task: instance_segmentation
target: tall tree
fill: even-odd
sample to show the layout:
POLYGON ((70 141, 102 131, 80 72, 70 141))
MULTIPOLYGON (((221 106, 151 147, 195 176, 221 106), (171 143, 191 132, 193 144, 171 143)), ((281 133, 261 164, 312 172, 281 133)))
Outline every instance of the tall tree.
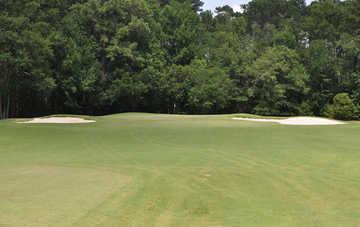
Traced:
POLYGON ((173 1, 161 10, 160 21, 162 27, 163 35, 162 40, 162 44, 163 48, 167 51, 169 63, 172 63, 184 65, 189 64, 194 57, 197 48, 199 43, 200 35, 200 16, 191 9, 191 5, 187 2, 183 3, 173 1))
POLYGON ((53 53, 51 47, 51 43, 47 36, 49 29, 49 25, 43 22, 31 23, 30 18, 21 16, 15 18, 6 14, 0 16, 0 49, 2 50, 0 54, 0 83, 0 118, 7 118, 10 116, 16 116, 21 109, 26 108, 22 105, 30 104, 34 107, 39 108, 41 104, 34 102, 36 99, 26 99, 30 96, 37 96, 46 102, 51 90, 56 86, 51 76, 52 72, 47 60, 53 57, 53 53), (20 93, 28 102, 19 99, 20 93))
POLYGON ((170 4, 171 1, 176 1, 180 3, 184 3, 186 2, 190 4, 191 4, 193 10, 196 12, 202 11, 202 8, 201 7, 205 4, 200 0, 159 0, 162 7, 163 6, 170 4))
POLYGON ((289 49, 285 47, 274 47, 269 49, 248 68, 247 73, 249 77, 249 91, 251 99, 256 105, 253 111, 257 114, 268 115, 295 115, 303 113, 302 105, 305 101, 305 97, 309 90, 306 85, 308 81, 309 77, 304 67, 300 62, 299 57, 294 50, 289 49))

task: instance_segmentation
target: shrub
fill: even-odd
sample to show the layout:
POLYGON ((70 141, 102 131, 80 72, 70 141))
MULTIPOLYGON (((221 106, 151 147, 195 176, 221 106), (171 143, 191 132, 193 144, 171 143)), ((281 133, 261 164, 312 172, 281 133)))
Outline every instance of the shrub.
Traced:
POLYGON ((328 118, 334 118, 334 114, 333 105, 329 104, 326 104, 323 108, 321 112, 322 114, 322 116, 324 116, 328 118))
POLYGON ((348 94, 349 93, 340 93, 335 96, 333 100, 333 114, 334 118, 341 120, 351 120, 355 118, 355 106, 352 101, 348 94))
POLYGON ((300 106, 299 110, 298 115, 309 116, 313 116, 314 114, 312 110, 311 111, 311 107, 310 104, 309 104, 305 102, 303 102, 300 106))

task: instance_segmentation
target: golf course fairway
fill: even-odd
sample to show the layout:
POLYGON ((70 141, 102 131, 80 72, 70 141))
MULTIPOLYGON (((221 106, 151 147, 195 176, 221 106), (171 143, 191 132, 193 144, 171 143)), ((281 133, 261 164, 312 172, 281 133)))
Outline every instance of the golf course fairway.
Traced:
POLYGON ((97 122, 86 124, 17 124, 15 119, 0 121, 0 227, 55 227, 80 226, 93 227, 121 226, 218 227, 222 226, 267 227, 351 227, 360 225, 360 122, 351 122, 343 125, 321 126, 299 126, 262 122, 238 121, 231 119, 235 115, 191 116, 128 113, 91 118, 97 122))

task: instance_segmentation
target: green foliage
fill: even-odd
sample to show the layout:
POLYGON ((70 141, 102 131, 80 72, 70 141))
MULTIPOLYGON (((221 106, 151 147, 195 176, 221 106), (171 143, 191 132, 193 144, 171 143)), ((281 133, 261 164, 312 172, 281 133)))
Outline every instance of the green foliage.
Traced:
POLYGON ((280 25, 282 20, 290 18, 294 20, 300 20, 301 16, 304 12, 305 8, 305 0, 274 0, 270 1, 266 0, 254 0, 245 5, 244 6, 244 13, 246 17, 249 26, 255 23, 263 27, 267 24, 272 24, 276 26, 280 25))
POLYGON ((340 93, 335 96, 333 100, 333 114, 334 118, 342 120, 349 120, 354 119, 355 106, 354 105, 351 99, 347 93, 340 93))
POLYGON ((234 88, 232 80, 219 68, 207 68, 205 62, 200 60, 195 60, 190 66, 181 66, 173 65, 167 75, 168 86, 167 90, 168 102, 168 107, 172 113, 216 113, 224 111, 230 105, 233 95, 233 88, 234 88))
POLYGON ((304 98, 308 92, 306 84, 309 78, 309 76, 300 62, 299 57, 296 52, 285 47, 273 47, 275 48, 270 48, 247 69, 247 73, 250 78, 251 89, 252 91, 250 96, 257 104, 254 109, 254 113, 262 115, 296 115, 302 113, 301 103, 304 103, 304 98))
POLYGON ((193 113, 216 113, 220 112, 226 108, 231 102, 233 94, 233 83, 230 79, 222 70, 218 68, 202 69, 197 69, 197 71, 194 67, 192 71, 194 80, 194 84, 189 92, 188 105, 192 112, 193 113))
POLYGON ((327 106, 338 93, 347 92, 356 106, 360 106, 360 7, 357 1, 317 1, 306 7, 305 0, 253 0, 242 6, 244 12, 236 12, 228 5, 216 7, 216 15, 209 11, 202 12, 203 1, 197 0, 52 0, 47 1, 37 0, 0 0, 0 118, 41 115, 56 113, 101 114, 127 111, 171 113, 217 113, 244 112, 270 115, 328 115, 327 106))
POLYGON ((310 77, 309 86, 311 91, 309 96, 309 100, 312 105, 312 108, 315 114, 320 115, 321 111, 326 104, 331 102, 336 93, 339 93, 340 89, 339 84, 339 71, 337 63, 337 58, 332 54, 336 51, 332 43, 324 40, 317 40, 310 42, 309 47, 304 52, 304 56, 309 74, 311 75, 310 77))
POLYGON ((191 6, 188 2, 182 3, 171 1, 171 3, 163 8, 160 14, 160 23, 162 27, 162 44, 163 48, 167 51, 168 57, 168 61, 173 64, 188 65, 195 56, 195 50, 197 49, 198 41, 200 36, 199 27, 200 20, 199 15, 192 11, 191 6))
POLYGON ((329 118, 334 118, 334 110, 333 105, 329 104, 327 104, 323 107, 322 111, 322 115, 329 118))

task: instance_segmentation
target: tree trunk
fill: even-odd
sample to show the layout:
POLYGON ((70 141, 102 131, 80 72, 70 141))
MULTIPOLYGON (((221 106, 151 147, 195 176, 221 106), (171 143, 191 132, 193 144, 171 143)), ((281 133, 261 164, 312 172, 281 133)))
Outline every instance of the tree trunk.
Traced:
POLYGON ((9 114, 10 104, 10 96, 8 93, 7 100, 6 114, 5 117, 6 119, 9 118, 9 114))
POLYGON ((2 104, 3 106, 2 101, 2 96, 0 93, 0 120, 3 119, 3 111, 2 104))

